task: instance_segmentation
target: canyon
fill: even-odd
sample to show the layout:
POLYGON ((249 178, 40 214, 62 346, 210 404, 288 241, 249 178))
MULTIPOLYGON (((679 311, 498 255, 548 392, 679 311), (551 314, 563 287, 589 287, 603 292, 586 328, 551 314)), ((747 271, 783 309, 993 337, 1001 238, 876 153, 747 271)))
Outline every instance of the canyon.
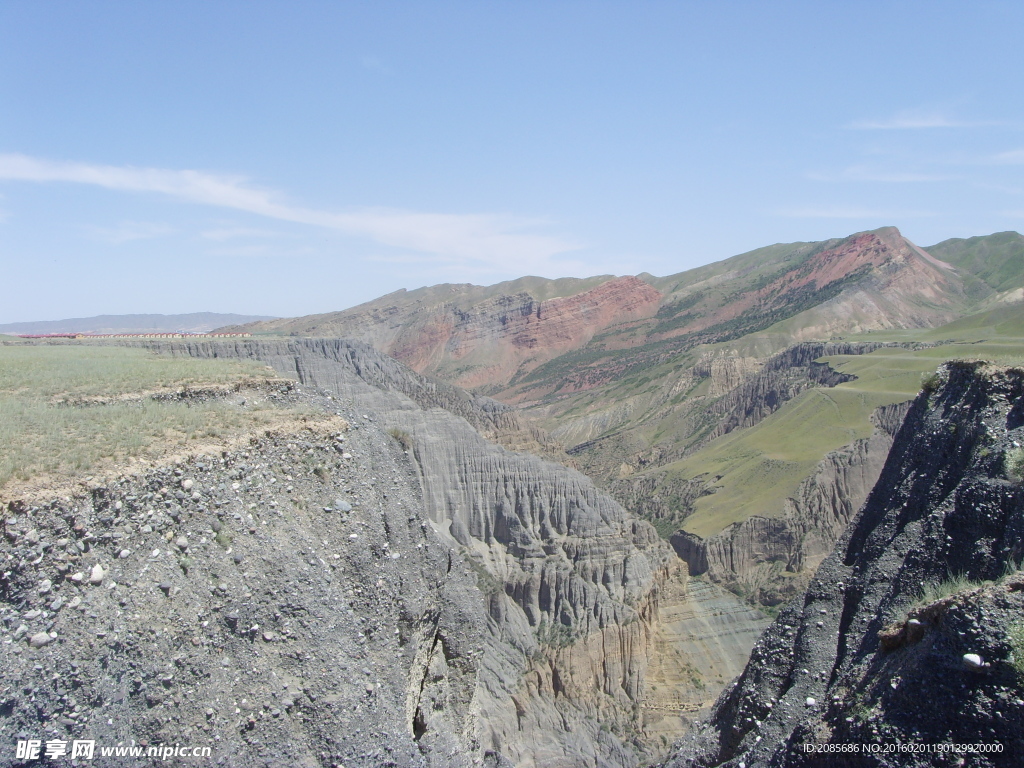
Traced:
POLYGON ((175 464, 40 504, 10 502, 4 544, 5 635, 14 640, 46 636, 49 640, 11 646, 3 679, 6 737, 43 724, 55 734, 88 732, 113 744, 140 732, 159 743, 180 728, 209 738, 219 755, 263 765, 312 765, 353 760, 393 765, 634 765, 663 751, 684 718, 696 714, 740 667, 765 620, 713 583, 695 583, 651 526, 632 517, 575 470, 497 447, 480 434, 515 431, 517 417, 508 407, 424 378, 367 347, 347 341, 187 343, 157 347, 166 355, 257 358, 298 383, 290 396, 335 414, 336 421, 293 434, 256 435, 244 450, 184 458, 175 464))
MULTIPOLYGON (((920 248, 892 227, 820 242, 775 245, 675 275, 550 280, 527 278, 495 286, 445 285, 393 294, 342 312, 229 327, 222 330, 360 339, 428 377, 463 387, 513 406, 532 439, 532 450, 583 472, 629 509, 653 524, 690 569, 768 609, 797 594, 866 496, 881 469, 902 410, 918 390, 916 380, 854 395, 858 377, 835 369, 826 360, 886 352, 895 360, 901 348, 923 359, 942 339, 920 335, 983 309, 1013 305, 1016 286, 1024 281, 1024 238, 1013 232, 920 248), (751 454, 753 436, 736 441, 735 456, 715 463, 700 458, 713 445, 721 456, 727 435, 753 431, 784 443, 794 426, 776 427, 795 409, 814 412, 819 423, 828 409, 842 411, 813 447, 778 457, 762 447, 756 468, 736 457, 751 454), (736 488, 748 483, 765 484, 761 498, 737 498, 736 488), (811 403, 811 394, 827 390, 836 392, 811 403)), ((922 364, 922 375, 942 359, 922 364)))
MULTIPOLYGON (((1024 346, 1018 293, 1024 285, 1024 238, 1014 232, 921 248, 889 228, 821 242, 771 246, 677 275, 518 280, 494 286, 448 285, 399 292, 342 312, 226 327, 251 339, 106 342, 164 359, 270 368, 264 384, 160 394, 163 399, 223 401, 237 411, 288 405, 290 416, 232 440, 3 499, 0 730, 9 743, 38 736, 165 744, 189 732, 228 765, 574 766, 840 764, 799 752, 805 741, 965 738, 1014 694, 1012 635, 1019 617, 1015 569, 1019 480, 1008 470, 1021 426, 1019 369, 945 361, 966 357, 1014 360, 1024 346), (935 660, 969 691, 970 723, 914 721, 907 680, 959 702, 933 669, 935 660), (971 583, 920 607, 917 592, 955 572, 971 583)), ((1010 744, 1016 713, 988 734, 1010 744)), ((107 400, 71 398, 60 408, 103 408, 107 400)))

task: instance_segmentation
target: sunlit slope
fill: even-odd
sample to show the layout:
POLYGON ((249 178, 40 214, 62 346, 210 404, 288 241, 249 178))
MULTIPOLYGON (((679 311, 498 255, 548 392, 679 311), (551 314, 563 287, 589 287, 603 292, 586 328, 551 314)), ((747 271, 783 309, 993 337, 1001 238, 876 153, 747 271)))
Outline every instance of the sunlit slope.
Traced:
POLYGON ((871 426, 867 417, 874 408, 874 398, 863 393, 831 390, 810 390, 798 396, 755 427, 730 433, 692 456, 670 465, 669 470, 688 480, 703 474, 721 478, 715 485, 718 492, 697 501, 695 511, 684 523, 684 529, 705 537, 755 514, 770 516, 781 513, 784 499, 792 494, 826 453, 871 433, 871 426))
POLYGON ((715 493, 697 500, 694 513, 685 520, 683 528, 704 538, 755 514, 771 517, 782 513, 784 500, 792 495, 826 453, 872 433, 871 414, 877 407, 909 400, 917 394, 923 377, 945 360, 966 358, 984 359, 1007 364, 1024 364, 1024 308, 1017 305, 962 319, 938 329, 913 333, 899 332, 900 339, 930 341, 932 337, 952 341, 921 349, 885 348, 866 355, 838 355, 822 359, 838 370, 859 377, 833 388, 805 391, 755 427, 734 431, 695 454, 660 469, 686 481, 702 475, 719 479, 714 482, 715 493))
POLYGON ((1024 235, 1011 231, 980 237, 949 239, 926 249, 931 255, 952 265, 961 272, 969 298, 983 300, 993 293, 1000 294, 1020 288, 1024 283, 1024 235))

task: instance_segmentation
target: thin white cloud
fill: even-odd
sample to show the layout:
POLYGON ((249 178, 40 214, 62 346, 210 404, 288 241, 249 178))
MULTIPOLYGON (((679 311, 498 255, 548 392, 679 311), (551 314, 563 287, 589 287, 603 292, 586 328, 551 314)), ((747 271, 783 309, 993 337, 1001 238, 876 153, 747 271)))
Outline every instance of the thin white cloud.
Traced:
POLYGON ((359 57, 359 63, 362 68, 380 72, 387 72, 387 67, 381 59, 375 56, 366 55, 359 57))
POLYGON ((902 171, 885 171, 862 166, 852 166, 834 174, 813 172, 806 175, 811 180, 832 182, 841 181, 873 182, 882 183, 918 183, 939 182, 952 180, 957 178, 949 175, 902 171))
POLYGON ((259 239, 281 237, 284 233, 271 230, 244 227, 230 226, 226 226, 218 228, 204 231, 199 235, 205 239, 221 242, 229 240, 258 238, 259 239))
POLYGON ((890 211, 852 206, 832 206, 816 207, 812 206, 781 209, 775 211, 775 215, 792 218, 854 219, 877 219, 894 220, 908 218, 929 217, 937 214, 926 211, 890 211))
POLYGON ((501 214, 443 214, 381 208, 367 208, 344 212, 323 211, 289 204, 273 191, 253 185, 244 177, 219 175, 198 171, 99 165, 45 160, 17 154, 0 154, 0 179, 45 182, 81 183, 119 191, 159 193, 193 203, 244 211, 274 219, 332 229, 351 235, 362 236, 383 244, 455 260, 484 263, 494 267, 507 268, 512 262, 527 270, 545 269, 554 255, 581 248, 581 244, 556 236, 531 232, 546 222, 501 214))
POLYGON ((1024 149, 1018 149, 997 154, 992 159, 994 163, 1004 165, 1009 165, 1024 164, 1024 149))
POLYGON ((115 244, 140 240, 155 239, 172 234, 175 230, 167 224, 150 222, 125 221, 112 228, 95 227, 91 229, 92 234, 99 239, 115 244))
POLYGON ((1024 188, 1008 185, 985 182, 973 182, 972 186, 980 189, 984 189, 1011 195, 1019 195, 1024 194, 1024 188))
MULTIPOLYGON (((281 250, 265 243, 250 243, 252 244, 220 245, 210 248, 207 252, 210 256, 236 258, 249 258, 280 257, 281 250)), ((290 260, 301 257, 315 255, 316 251, 310 248, 288 248, 287 255, 290 260)))
POLYGON ((904 130, 946 128, 968 128, 993 126, 1001 123, 993 121, 964 121, 951 118, 938 112, 902 111, 891 117, 882 119, 869 119, 856 121, 848 125, 848 128, 856 130, 904 130))

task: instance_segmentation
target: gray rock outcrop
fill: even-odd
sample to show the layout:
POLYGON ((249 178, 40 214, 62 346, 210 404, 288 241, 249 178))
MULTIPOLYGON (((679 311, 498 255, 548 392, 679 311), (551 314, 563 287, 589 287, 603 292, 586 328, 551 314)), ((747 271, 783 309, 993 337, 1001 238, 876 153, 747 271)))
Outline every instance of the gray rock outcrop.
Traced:
MULTIPOLYGON (((487 619, 472 571, 424 520, 414 471, 388 434, 377 428, 351 430, 340 420, 296 433, 255 435, 249 445, 234 451, 192 457, 71 496, 33 504, 14 503, 4 512, 0 601, 3 638, 0 642, 0 737, 11 747, 0 754, 0 765, 13 765, 17 740, 94 740, 97 765, 139 765, 139 757, 109 757, 103 749, 187 746, 207 750, 213 764, 265 766, 391 765, 396 766, 471 766, 476 753, 473 708, 487 619), (413 689, 428 706, 430 731, 414 730, 409 695, 413 689), (42 642, 10 632, 23 621, 42 642), (52 584, 44 595, 38 587, 43 576, 52 584)), ((342 404, 313 397, 307 403, 343 412, 350 424, 358 415, 342 404)))
MULTIPOLYGON (((690 591, 685 570, 649 524, 637 521, 574 470, 500 448, 480 435, 516 429, 515 417, 505 406, 423 378, 364 345, 335 340, 235 341, 158 345, 163 352, 202 357, 239 357, 263 360, 332 407, 344 407, 356 435, 388 440, 412 474, 386 491, 376 484, 381 506, 391 497, 415 499, 394 521, 381 511, 386 543, 393 526, 427 526, 426 534, 446 552, 447 572, 469 574, 469 593, 437 592, 448 577, 402 577, 403 589, 420 608, 398 609, 400 637, 408 638, 403 654, 390 662, 405 680, 404 729, 421 759, 436 766, 480 759, 497 764, 568 766, 632 766, 678 732, 685 718, 695 714, 739 664, 765 622, 758 615, 712 584, 690 591), (666 648, 695 673, 683 675, 652 662, 666 648), (700 634, 672 618, 681 612, 704 617, 700 634)), ((364 572, 350 577, 371 593, 379 582, 370 562, 364 572)), ((373 474, 377 447, 367 457, 373 474)), ((395 619, 381 615, 381 627, 395 619)), ((322 738, 312 726, 308 738, 322 738)))

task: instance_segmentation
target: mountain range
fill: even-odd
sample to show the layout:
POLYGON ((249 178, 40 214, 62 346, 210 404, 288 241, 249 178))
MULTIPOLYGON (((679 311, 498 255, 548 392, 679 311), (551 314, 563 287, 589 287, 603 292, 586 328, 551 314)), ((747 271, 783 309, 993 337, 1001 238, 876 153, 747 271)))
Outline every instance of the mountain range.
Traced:
POLYGON ((1019 350, 1024 331, 1019 322, 1024 294, 1024 237, 1014 231, 946 241, 922 249, 891 227, 824 241, 777 244, 674 275, 603 276, 552 280, 528 277, 491 286, 448 284, 397 292, 340 312, 245 324, 220 329, 270 335, 349 338, 366 342, 420 373, 509 403, 541 435, 546 455, 583 471, 624 505, 654 524, 691 566, 769 610, 797 592, 871 489, 889 448, 901 405, 915 396, 922 376, 944 359, 985 352, 996 358, 1019 350))
POLYGON ((23 322, 0 324, 0 334, 63 334, 72 333, 95 334, 184 333, 207 333, 220 325, 266 321, 274 319, 269 316, 245 315, 205 312, 182 314, 141 314, 109 315, 48 321, 23 322))
POLYGON ((528 402, 603 386, 634 370, 701 345, 719 343, 762 332, 778 346, 802 340, 881 329, 932 327, 954 319, 976 305, 1015 297, 1024 242, 1016 232, 942 243, 927 250, 917 247, 892 227, 822 242, 774 245, 664 278, 648 275, 550 280, 530 277, 486 287, 455 283, 397 292, 341 312, 247 324, 245 328, 255 333, 345 337, 366 341, 414 369, 464 387, 477 389, 511 402, 528 402))

